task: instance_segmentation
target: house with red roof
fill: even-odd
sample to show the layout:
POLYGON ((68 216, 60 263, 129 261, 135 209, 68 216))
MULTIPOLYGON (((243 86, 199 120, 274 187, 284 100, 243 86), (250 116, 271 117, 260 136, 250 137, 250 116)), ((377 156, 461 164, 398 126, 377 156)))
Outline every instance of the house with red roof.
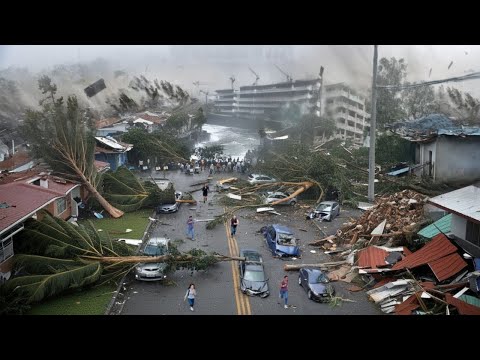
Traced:
POLYGON ((23 230, 25 221, 30 218, 37 218, 41 216, 39 210, 46 210, 52 215, 66 220, 70 218, 78 215, 78 204, 74 199, 80 197, 80 190, 81 184, 50 175, 44 172, 28 177, 14 176, 2 180, 0 184, 0 283, 10 277, 13 263, 12 258, 14 254, 13 247, 13 243, 16 234, 23 230))

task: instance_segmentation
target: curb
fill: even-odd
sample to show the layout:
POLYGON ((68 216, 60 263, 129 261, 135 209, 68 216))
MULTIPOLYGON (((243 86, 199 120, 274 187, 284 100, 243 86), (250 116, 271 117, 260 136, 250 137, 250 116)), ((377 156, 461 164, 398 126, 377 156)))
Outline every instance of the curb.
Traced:
MULTIPOLYGON (((125 293, 120 292, 125 283, 125 280, 129 273, 126 273, 121 279, 113 296, 108 305, 104 315, 120 315, 123 310, 124 305, 126 301, 125 297, 125 293)), ((137 255, 141 247, 145 241, 147 237, 149 237, 150 233, 150 229, 155 222, 156 221, 150 221, 146 228, 141 241, 136 250, 135 253, 137 255)), ((155 213, 151 216, 154 217, 155 213)))

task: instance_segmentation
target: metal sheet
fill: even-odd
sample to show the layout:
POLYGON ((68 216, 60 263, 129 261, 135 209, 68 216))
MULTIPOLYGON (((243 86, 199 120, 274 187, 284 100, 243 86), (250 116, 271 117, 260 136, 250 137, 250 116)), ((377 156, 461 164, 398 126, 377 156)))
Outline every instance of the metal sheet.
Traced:
POLYGON ((474 185, 472 185, 429 199, 428 203, 454 213, 474 220, 480 223, 480 188, 474 185))
POLYGON ((445 280, 453 276, 459 272, 467 266, 467 264, 458 253, 453 253, 453 254, 446 256, 434 261, 428 263, 428 264, 436 277, 439 281, 445 280))

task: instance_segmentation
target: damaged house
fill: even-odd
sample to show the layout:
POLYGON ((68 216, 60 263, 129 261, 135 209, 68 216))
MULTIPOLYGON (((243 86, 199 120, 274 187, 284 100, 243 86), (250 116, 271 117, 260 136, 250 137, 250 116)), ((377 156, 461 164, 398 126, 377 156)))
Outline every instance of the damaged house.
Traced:
POLYGON ((467 251, 475 257, 480 257, 480 189, 479 185, 472 185, 428 199, 428 203, 452 214, 451 219, 450 231, 447 235, 456 241, 458 245, 467 251))
POLYGON ((433 114, 422 118, 392 125, 391 130, 406 139, 416 144, 415 151, 415 164, 412 168, 412 172, 418 176, 428 176, 436 182, 466 182, 480 179, 480 145, 480 128, 459 126, 446 116, 438 114, 433 114))
POLYGON ((95 160, 103 162, 109 163, 111 171, 115 171, 119 167, 127 164, 127 152, 133 148, 133 144, 128 144, 118 141, 111 137, 95 137, 97 144, 95 151, 95 160))

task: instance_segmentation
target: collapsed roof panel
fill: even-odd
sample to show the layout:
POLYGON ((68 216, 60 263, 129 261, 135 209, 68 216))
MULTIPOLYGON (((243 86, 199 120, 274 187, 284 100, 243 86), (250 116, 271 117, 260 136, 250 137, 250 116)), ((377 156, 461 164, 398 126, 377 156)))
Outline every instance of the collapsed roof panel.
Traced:
POLYGON ((90 85, 86 88, 84 90, 85 94, 89 97, 92 97, 99 93, 101 91, 105 89, 106 87, 104 79, 100 79, 94 83, 90 85))
POLYGON ((453 253, 449 255, 433 261, 428 263, 429 266, 433 272, 438 281, 443 281, 458 273, 467 266, 467 264, 458 253, 453 253))
POLYGON ((392 270, 399 270, 407 268, 411 269, 428 263, 441 258, 450 254, 457 252, 457 249, 445 235, 439 234, 433 238, 430 242, 417 251, 407 256, 401 261, 396 264, 392 267, 392 270))

